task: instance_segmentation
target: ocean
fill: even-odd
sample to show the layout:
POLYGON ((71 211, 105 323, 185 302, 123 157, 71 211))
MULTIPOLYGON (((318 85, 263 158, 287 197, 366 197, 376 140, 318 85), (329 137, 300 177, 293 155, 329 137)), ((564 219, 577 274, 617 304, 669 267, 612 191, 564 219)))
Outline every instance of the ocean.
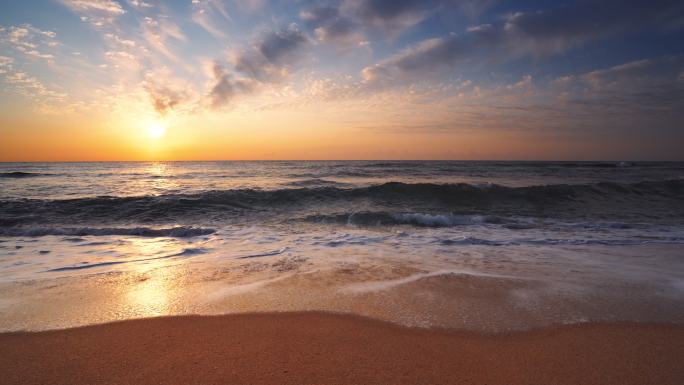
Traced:
POLYGON ((214 314, 261 311, 316 310, 359 314, 412 326, 494 330, 512 330, 591 321, 684 322, 684 163, 657 162, 365 161, 219 161, 201 162, 0 163, 0 330, 42 330, 141 317, 183 314, 214 314))

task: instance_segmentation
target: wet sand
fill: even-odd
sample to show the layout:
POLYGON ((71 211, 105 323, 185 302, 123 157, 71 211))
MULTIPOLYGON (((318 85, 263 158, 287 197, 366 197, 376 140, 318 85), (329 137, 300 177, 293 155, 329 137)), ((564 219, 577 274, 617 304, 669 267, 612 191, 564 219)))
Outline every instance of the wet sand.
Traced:
POLYGON ((0 333, 0 376, 3 384, 523 384, 679 384, 684 383, 684 327, 646 324, 586 324, 507 334, 488 334, 407 328, 365 318, 324 313, 273 313, 217 316, 192 316, 142 319, 72 329, 30 333, 0 333))

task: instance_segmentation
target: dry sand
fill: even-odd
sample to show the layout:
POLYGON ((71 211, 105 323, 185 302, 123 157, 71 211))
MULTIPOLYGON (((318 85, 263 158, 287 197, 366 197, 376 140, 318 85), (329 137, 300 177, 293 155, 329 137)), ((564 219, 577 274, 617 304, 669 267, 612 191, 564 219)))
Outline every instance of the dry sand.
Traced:
POLYGON ((410 329, 364 318, 320 313, 281 313, 234 315, 208 317, 192 316, 135 320, 73 329, 31 333, 0 333, 0 384, 349 384, 684 384, 684 327, 642 324, 588 324, 509 334, 486 335, 468 332, 410 329))

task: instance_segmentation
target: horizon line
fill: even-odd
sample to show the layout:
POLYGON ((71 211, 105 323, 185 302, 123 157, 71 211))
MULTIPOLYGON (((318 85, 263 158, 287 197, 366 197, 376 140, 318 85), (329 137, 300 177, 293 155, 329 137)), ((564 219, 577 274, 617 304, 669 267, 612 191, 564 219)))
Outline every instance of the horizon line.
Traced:
POLYGON ((178 160, 19 160, 15 161, 11 160, 6 160, 0 161, 0 164, 15 163, 143 163, 166 162, 229 162, 568 162, 589 163, 593 162, 608 163, 634 163, 638 162, 655 163, 671 163, 684 162, 684 159, 678 160, 662 160, 644 159, 640 160, 628 159, 596 159, 590 160, 568 159, 507 159, 503 158, 483 159, 412 159, 408 158, 406 159, 200 159, 178 160))

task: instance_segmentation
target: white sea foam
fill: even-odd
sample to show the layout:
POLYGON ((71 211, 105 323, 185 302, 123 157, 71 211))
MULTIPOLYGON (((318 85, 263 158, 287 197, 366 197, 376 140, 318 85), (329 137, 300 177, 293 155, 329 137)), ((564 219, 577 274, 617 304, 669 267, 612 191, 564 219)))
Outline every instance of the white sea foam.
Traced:
POLYGON ((223 285, 220 287, 209 292, 206 297, 209 302, 217 301, 227 297, 244 294, 256 291, 266 286, 284 279, 288 277, 288 275, 282 275, 274 278, 261 280, 249 283, 230 285, 223 285))
POLYGON ((431 227, 436 227, 440 226, 445 227, 463 225, 484 224, 486 221, 484 216, 478 215, 467 216, 465 215, 439 214, 413 213, 396 213, 391 216, 400 223, 415 224, 431 227))
POLYGON ((459 269, 457 270, 441 270, 429 272, 413 274, 405 277, 395 279, 375 281, 369 281, 351 284, 341 287, 339 290, 344 293, 348 293, 357 294, 389 290, 393 288, 428 278, 443 276, 461 276, 466 275, 484 277, 510 278, 510 276, 480 272, 463 269, 459 269))

